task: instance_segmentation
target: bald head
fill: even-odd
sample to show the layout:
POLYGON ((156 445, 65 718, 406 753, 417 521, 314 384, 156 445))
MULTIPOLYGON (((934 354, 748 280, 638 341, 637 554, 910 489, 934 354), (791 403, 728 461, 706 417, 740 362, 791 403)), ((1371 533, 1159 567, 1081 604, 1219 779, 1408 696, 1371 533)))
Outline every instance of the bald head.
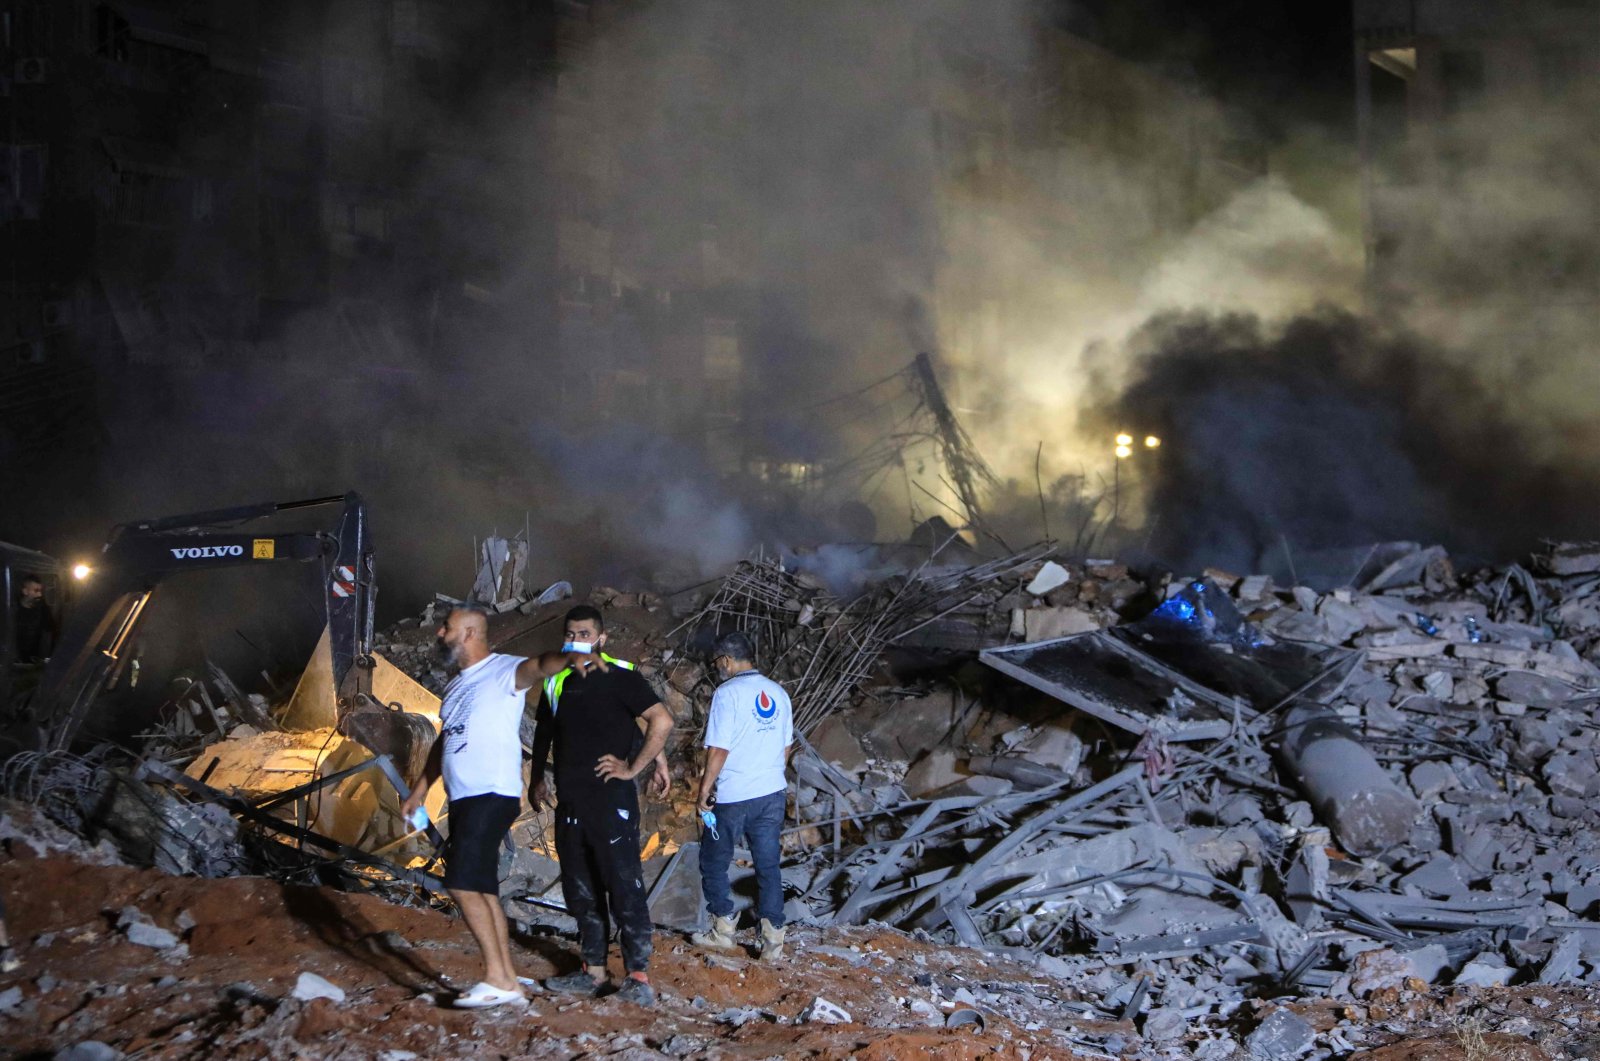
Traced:
POLYGON ((468 607, 458 607, 451 610, 437 632, 440 651, 448 657, 451 663, 463 669, 480 661, 489 655, 487 614, 482 610, 468 607))
POLYGON ((487 615, 478 609, 456 608, 450 613, 449 620, 457 622, 462 629, 473 631, 475 635, 486 639, 488 630, 487 615))

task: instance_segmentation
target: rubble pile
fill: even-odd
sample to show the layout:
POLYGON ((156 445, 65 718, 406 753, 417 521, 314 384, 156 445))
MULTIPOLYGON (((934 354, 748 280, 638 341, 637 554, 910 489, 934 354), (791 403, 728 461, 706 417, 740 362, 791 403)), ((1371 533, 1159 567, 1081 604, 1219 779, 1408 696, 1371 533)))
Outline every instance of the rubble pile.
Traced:
MULTIPOLYGON (((1441 549, 1389 548, 1359 586, 1322 592, 1212 571, 1200 580, 1145 585, 1114 564, 1086 569, 1050 561, 1004 579, 994 602, 1015 601, 1025 630, 1031 611, 1073 609, 1087 626, 1108 616, 1090 609, 1105 599, 1166 598, 1141 621, 983 653, 985 661, 1010 674, 1007 653, 1055 654, 1029 682, 1062 700, 1030 726, 992 708, 1019 700, 1017 685, 989 680, 974 698, 954 684, 924 697, 856 707, 816 723, 797 766, 798 855, 784 873, 798 895, 790 911, 824 925, 876 921, 1030 959, 1086 988, 1100 1015, 1143 1016, 1149 1036, 1217 1034, 1250 998, 1269 992, 1360 999, 1402 988, 1600 981, 1600 819, 1591 808, 1600 786, 1593 704, 1600 695, 1600 548, 1558 546, 1533 571, 1518 565, 1457 577, 1441 549), (1102 680, 1115 664, 1142 676, 1142 705, 1102 680)), ((1363 1029, 1344 1023, 1318 1041, 1359 1043, 1363 1029)), ((1302 1048, 1250 1042, 1264 1056, 1296 1056, 1302 1048)), ((1288 1043, 1294 1029, 1258 1033, 1288 1043)))
MULTIPOLYGON (((764 668, 793 691, 801 735, 786 876, 792 916, 823 926, 879 922, 1021 957, 1092 988, 1098 1016, 1160 1014, 1157 1025, 1223 1023, 1261 991, 1351 999, 1406 986, 1600 980, 1600 824, 1587 805, 1600 788, 1592 705, 1600 695, 1600 548, 1558 546, 1536 563, 1458 575, 1439 547, 1375 546, 1350 586, 1320 591, 1214 570, 1192 580, 1142 576, 1115 562, 1071 562, 1042 547, 996 561, 858 555, 855 593, 833 591, 823 555, 745 560, 698 602, 644 597, 655 608, 630 625, 634 654, 678 717, 684 774, 713 686, 700 659, 713 636, 734 627, 756 635, 764 668), (904 651, 942 657, 952 665, 906 680, 890 662, 904 651), (955 666, 979 649, 991 672, 955 666), (1027 655, 1057 653, 1029 672, 1027 655)), ((694 842, 685 794, 678 813, 662 817, 671 845, 694 842)))
MULTIPOLYGON (((823 955, 850 926, 901 930, 928 944, 977 947, 1074 990, 1049 994, 1057 1041, 1104 1055, 1185 1045, 1208 1058, 1243 1051, 1268 1059, 1345 1054, 1383 1037, 1382 1014, 1431 991, 1600 983, 1600 726, 1600 545, 1558 544, 1526 564, 1458 573, 1443 549, 1396 542, 1374 547, 1343 585, 1316 588, 1210 569, 1190 579, 1064 556, 1047 543, 997 560, 980 557, 952 535, 910 546, 833 548, 740 562, 721 580, 683 592, 596 590, 586 598, 607 609, 608 651, 636 662, 677 718, 673 801, 645 812, 647 878, 658 925, 688 929, 702 916, 693 861, 698 740, 715 683, 703 655, 720 633, 752 633, 763 670, 789 688, 797 710, 792 825, 785 833, 787 912, 823 955), (1334 1000, 1316 1019, 1265 998, 1334 1000)), ((186 696, 180 712, 209 726, 165 729, 111 790, 85 787, 81 763, 14 763, 0 782, 81 836, 107 837, 128 864, 216 876, 249 865, 291 881, 309 872, 418 906, 438 902, 437 862, 426 838, 368 824, 394 801, 380 774, 394 767, 323 730, 295 730, 293 702, 273 707, 212 676, 221 696, 186 696), (270 749, 282 782, 228 765, 246 746, 270 749), (239 837, 266 832, 298 857, 266 862, 239 837), (107 830, 105 792, 128 804, 108 817, 146 825, 107 830)), ((554 646, 572 587, 526 590, 516 549, 487 553, 479 581, 496 593, 489 638, 498 651, 533 652, 554 646)), ((519 848, 502 866, 508 910, 524 931, 561 922, 548 816, 528 814, 513 829, 519 848)), ((452 598, 443 597, 375 639, 382 666, 437 693, 448 679, 432 635, 452 598)), ((1007 988, 990 984, 941 998, 991 1015, 1009 1012, 1007 988)))

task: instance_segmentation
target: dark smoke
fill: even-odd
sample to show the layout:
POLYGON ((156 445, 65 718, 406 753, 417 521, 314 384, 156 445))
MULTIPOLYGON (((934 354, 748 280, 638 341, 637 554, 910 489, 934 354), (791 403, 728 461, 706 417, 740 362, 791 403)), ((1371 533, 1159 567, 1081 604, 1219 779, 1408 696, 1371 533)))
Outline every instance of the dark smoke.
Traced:
POLYGON ((1162 448, 1132 463, 1131 488, 1143 494, 1151 552, 1180 571, 1213 564, 1244 571, 1285 567, 1291 559, 1400 539, 1440 542, 1464 557, 1507 558, 1528 552, 1542 537, 1593 536, 1598 482, 1594 466, 1542 455, 1533 439, 1538 426, 1518 423, 1515 409, 1444 354, 1409 336, 1389 334, 1346 312, 1328 309, 1272 327, 1249 315, 1168 314, 1152 319, 1135 334, 1129 347, 1140 368, 1130 384, 1086 413, 1090 429, 1158 434, 1162 448))

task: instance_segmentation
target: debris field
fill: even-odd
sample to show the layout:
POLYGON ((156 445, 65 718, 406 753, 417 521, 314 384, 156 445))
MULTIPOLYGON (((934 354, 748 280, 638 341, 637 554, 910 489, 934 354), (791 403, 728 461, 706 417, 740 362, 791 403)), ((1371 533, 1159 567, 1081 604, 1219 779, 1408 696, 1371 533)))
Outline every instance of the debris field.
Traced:
MULTIPOLYGON (((18 756, 4 766, 3 884, 13 944, 0 977, 0 1018, 20 1052, 44 1055, 90 1038, 142 1056, 466 1056, 986 1056, 1344 1057, 1364 1050, 1586 1057, 1592 986, 1600 977, 1600 763, 1592 708, 1600 695, 1600 546, 1554 544, 1524 564, 1458 572, 1442 549, 1399 542, 1375 546, 1343 585, 1316 589, 1211 569, 1183 578, 1063 555, 1047 544, 992 560, 951 537, 918 547, 835 547, 742 561, 722 579, 689 592, 596 590, 587 598, 607 608, 612 653, 638 661, 676 718, 673 793, 646 813, 646 867, 658 927, 660 1009, 539 997, 520 1016, 450 1014, 433 1001, 472 970, 465 929, 445 916, 430 839, 398 825, 383 763, 326 729, 295 728, 292 710, 216 681, 136 750, 18 756), (784 872, 795 954, 779 967, 696 952, 681 937, 701 919, 692 792, 700 727, 712 689, 703 646, 734 627, 755 635, 763 668, 792 692, 799 732, 784 872), (242 749, 270 747, 278 772, 230 767, 242 749)), ((526 813, 501 863, 523 974, 541 978, 574 962, 544 817, 526 813)), ((571 587, 507 591, 482 571, 474 593, 497 610, 490 634, 499 651, 539 651, 555 638, 571 587)), ((377 639, 407 709, 422 711, 447 676, 429 649, 445 597, 377 639)))

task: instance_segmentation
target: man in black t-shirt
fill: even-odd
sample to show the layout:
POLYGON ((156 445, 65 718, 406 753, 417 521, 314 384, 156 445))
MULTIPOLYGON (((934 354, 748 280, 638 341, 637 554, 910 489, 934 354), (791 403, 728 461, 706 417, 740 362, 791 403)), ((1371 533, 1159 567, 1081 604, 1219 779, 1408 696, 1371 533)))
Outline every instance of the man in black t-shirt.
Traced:
POLYGON ((652 949, 653 927, 642 877, 639 837, 640 808, 634 778, 654 763, 654 786, 663 796, 670 781, 662 751, 674 720, 651 688, 630 663, 606 655, 603 616, 592 606, 578 606, 566 613, 564 652, 573 653, 584 680, 570 681, 572 667, 545 680, 534 733, 530 802, 537 811, 551 799, 545 765, 552 747, 557 798, 555 834, 565 905, 578 924, 584 969, 546 982, 556 992, 595 994, 605 985, 605 960, 613 917, 619 926, 626 977, 617 996, 646 1006, 655 1000, 646 969, 652 949), (647 727, 641 736, 636 719, 647 727))

